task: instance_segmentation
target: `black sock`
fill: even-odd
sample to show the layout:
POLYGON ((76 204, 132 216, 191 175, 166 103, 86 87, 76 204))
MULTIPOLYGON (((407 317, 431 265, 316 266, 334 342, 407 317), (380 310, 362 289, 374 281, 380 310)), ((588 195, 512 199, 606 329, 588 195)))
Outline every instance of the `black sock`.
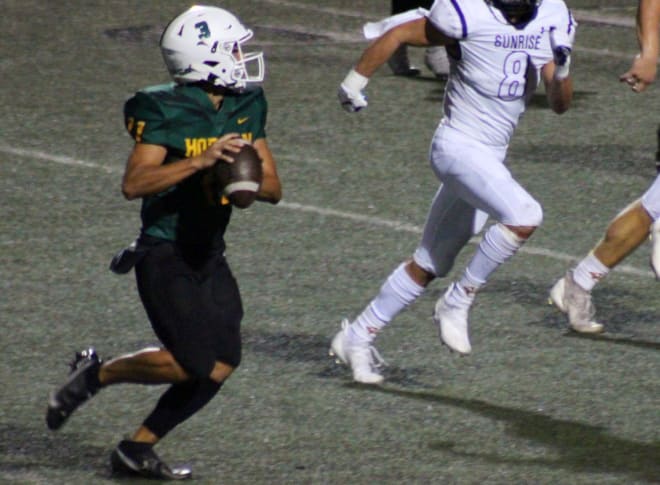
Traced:
POLYGON ((131 440, 122 440, 118 445, 122 450, 124 452, 130 455, 139 455, 149 450, 154 446, 150 443, 133 441, 131 440))
POLYGON ((161 397, 152 413, 144 421, 143 425, 161 439, 176 426, 187 419, 199 410, 211 400, 221 388, 222 384, 209 379, 201 379, 172 385, 161 397))

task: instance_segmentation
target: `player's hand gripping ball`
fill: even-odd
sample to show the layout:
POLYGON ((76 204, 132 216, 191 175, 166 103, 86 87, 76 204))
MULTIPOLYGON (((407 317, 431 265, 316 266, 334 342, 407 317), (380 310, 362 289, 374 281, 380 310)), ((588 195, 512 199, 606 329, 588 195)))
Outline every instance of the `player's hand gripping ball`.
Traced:
POLYGON ((234 159, 234 163, 229 163, 222 160, 218 160, 214 167, 217 180, 222 194, 228 198, 232 205, 242 209, 248 207, 255 201, 261 185, 263 177, 262 162, 255 148, 251 145, 246 143, 238 153, 230 152, 225 152, 234 159))

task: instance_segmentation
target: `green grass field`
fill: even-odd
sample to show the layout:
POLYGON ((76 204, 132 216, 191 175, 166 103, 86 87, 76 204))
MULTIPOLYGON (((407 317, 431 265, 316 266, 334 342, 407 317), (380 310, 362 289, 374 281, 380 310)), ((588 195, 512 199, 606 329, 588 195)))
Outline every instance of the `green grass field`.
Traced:
MULTIPOLYGON (((617 82, 635 53, 634 2, 568 0, 580 23, 572 67, 576 92, 573 109, 559 118, 547 108, 541 88, 511 141, 509 164, 515 175, 545 207, 545 222, 522 252, 499 270, 480 294, 471 315, 472 356, 459 358, 440 345, 431 317, 434 303, 450 280, 440 280, 380 336, 377 347, 389 363, 382 388, 358 386, 326 353, 342 318, 355 316, 373 296, 388 273, 415 249, 436 182, 427 162, 428 143, 439 118, 444 85, 425 71, 420 79, 398 79, 382 68, 369 85, 370 108, 356 116, 343 113, 336 100, 336 88, 365 45, 359 36, 362 23, 386 16, 389 0, 227 0, 217 4, 233 11, 256 31, 254 44, 265 51, 268 75, 265 85, 270 107, 268 133, 286 192, 280 206, 257 205, 235 214, 229 229, 227 256, 240 283, 245 305, 243 363, 215 400, 168 436, 157 449, 168 462, 192 464, 197 484, 639 484, 660 482, 660 342, 658 286, 648 269, 649 246, 645 244, 594 290, 594 301, 608 332, 592 339, 568 332, 563 316, 546 304, 547 291, 569 266, 590 249, 615 213, 642 193, 653 179, 660 87, 638 96, 617 82)), ((43 419, 48 393, 63 379, 74 351, 92 344, 106 357, 156 344, 138 298, 133 276, 115 276, 106 268, 114 252, 132 240, 139 228, 139 203, 123 200, 119 183, 131 142, 123 127, 122 102, 137 89, 169 80, 156 43, 168 19, 189 6, 190 1, 83 1, 5 0, 0 7, 0 105, 0 190, 3 212, 0 222, 0 384, 0 484, 69 484, 114 483, 107 457, 118 441, 136 428, 164 388, 125 385, 108 388, 82 407, 60 432, 49 432, 43 419)), ((451 276, 460 271, 476 246, 468 245, 451 276)), ((423 65, 423 49, 410 50, 415 63, 423 65)))

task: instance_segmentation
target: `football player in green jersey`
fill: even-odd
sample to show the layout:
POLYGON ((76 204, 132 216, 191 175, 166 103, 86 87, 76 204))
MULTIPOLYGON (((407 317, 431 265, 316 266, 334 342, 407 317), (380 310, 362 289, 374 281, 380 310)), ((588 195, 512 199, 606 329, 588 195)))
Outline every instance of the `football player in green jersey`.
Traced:
POLYGON ((141 231, 137 241, 116 256, 110 268, 122 274, 134 267, 139 294, 161 347, 144 349, 103 362, 92 347, 76 354, 68 380, 51 394, 46 419, 50 429, 59 429, 75 409, 104 386, 120 383, 170 384, 150 414, 129 439, 120 442, 110 457, 113 470, 162 479, 184 479, 192 476, 189 467, 169 467, 153 452, 153 445, 210 401, 241 361, 240 324, 243 312, 239 289, 224 256, 224 233, 233 208, 214 185, 212 167, 218 160, 233 161, 227 152, 238 152, 243 144, 252 143, 263 162, 263 178, 257 199, 275 204, 281 199, 281 185, 265 133, 267 106, 262 88, 255 85, 264 79, 262 53, 244 53, 241 46, 253 35, 233 14, 220 8, 195 6, 175 18, 165 29, 159 45, 174 84, 142 89, 124 104, 125 124, 135 143, 127 162, 121 190, 127 199, 142 198, 141 231))

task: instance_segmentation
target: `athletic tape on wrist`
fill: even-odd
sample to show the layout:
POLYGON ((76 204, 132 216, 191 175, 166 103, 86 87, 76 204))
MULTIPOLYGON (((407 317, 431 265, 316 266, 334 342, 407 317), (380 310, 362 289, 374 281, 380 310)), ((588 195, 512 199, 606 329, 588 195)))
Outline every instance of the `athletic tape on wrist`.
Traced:
POLYGON ((554 74, 554 78, 558 80, 563 80, 567 78, 569 76, 570 72, 570 57, 567 57, 566 61, 565 61, 564 65, 556 65, 555 71, 554 74))

